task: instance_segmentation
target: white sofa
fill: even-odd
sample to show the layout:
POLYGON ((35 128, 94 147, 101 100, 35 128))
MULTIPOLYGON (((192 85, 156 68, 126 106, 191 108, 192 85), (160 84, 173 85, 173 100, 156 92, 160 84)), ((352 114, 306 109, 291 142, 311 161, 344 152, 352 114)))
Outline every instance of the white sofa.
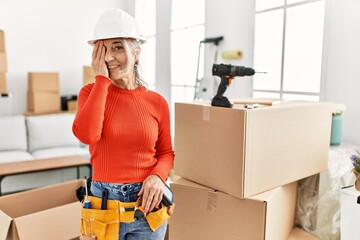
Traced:
MULTIPOLYGON (((72 125, 75 115, 74 113, 60 113, 58 114, 53 114, 26 116, 22 115, 0 116, 0 163, 21 161, 77 155, 83 156, 89 159, 89 154, 87 146, 79 142, 72 132, 72 125)), ((2 192, 11 192, 58 182, 73 179, 76 174, 76 169, 53 170, 47 172, 31 173, 5 177, 2 184, 2 192)))

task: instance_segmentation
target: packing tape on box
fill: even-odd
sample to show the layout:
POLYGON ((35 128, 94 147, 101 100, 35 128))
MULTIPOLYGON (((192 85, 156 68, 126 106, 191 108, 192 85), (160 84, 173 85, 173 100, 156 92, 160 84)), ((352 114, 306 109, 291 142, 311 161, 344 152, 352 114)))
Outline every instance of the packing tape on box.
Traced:
POLYGON ((210 107, 208 106, 203 106, 202 111, 202 120, 205 121, 210 121, 210 107))
POLYGON ((242 52, 239 50, 229 50, 227 51, 223 51, 222 54, 222 58, 225 59, 240 59, 242 56, 242 52))

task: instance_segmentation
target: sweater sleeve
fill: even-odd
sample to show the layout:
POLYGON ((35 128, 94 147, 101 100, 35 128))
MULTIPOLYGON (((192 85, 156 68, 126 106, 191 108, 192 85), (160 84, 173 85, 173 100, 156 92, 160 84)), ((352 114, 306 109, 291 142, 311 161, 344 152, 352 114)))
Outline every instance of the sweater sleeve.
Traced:
POLYGON ((72 129, 74 134, 82 143, 87 144, 92 144, 98 141, 101 136, 104 117, 106 99, 107 95, 108 88, 112 81, 104 76, 96 76, 95 83, 85 86, 80 90, 78 98, 78 110, 73 123, 72 129))
POLYGON ((155 158, 157 158, 157 164, 153 169, 151 173, 157 175, 161 178, 163 182, 167 182, 166 181, 174 163, 174 159, 175 155, 172 147, 172 143, 170 127, 170 114, 168 105, 165 99, 161 98, 160 106, 159 125, 158 139, 156 143, 156 151, 155 158))

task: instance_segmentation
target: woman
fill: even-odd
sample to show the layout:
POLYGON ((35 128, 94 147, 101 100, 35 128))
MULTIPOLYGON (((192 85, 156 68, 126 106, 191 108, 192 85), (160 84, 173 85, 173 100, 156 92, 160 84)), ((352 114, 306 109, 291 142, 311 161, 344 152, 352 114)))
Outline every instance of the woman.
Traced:
MULTIPOLYGON (((91 191, 94 196, 100 197, 105 188, 108 192, 108 198, 118 200, 122 202, 135 202, 140 196, 142 209, 147 213, 160 205, 166 180, 173 166, 174 154, 172 147, 170 129, 170 117, 168 105, 165 99, 158 94, 147 89, 146 85, 139 75, 138 62, 141 50, 140 45, 146 41, 140 33, 135 19, 120 9, 114 9, 102 13, 95 28, 95 39, 88 42, 94 45, 92 56, 92 67, 96 76, 95 83, 84 86, 80 91, 78 98, 78 110, 73 125, 73 132, 78 139, 89 146, 93 171, 91 191)), ((149 227, 148 223, 145 219, 128 223, 120 223, 120 230, 119 239, 164 239, 166 228, 166 222, 154 232, 149 227)))

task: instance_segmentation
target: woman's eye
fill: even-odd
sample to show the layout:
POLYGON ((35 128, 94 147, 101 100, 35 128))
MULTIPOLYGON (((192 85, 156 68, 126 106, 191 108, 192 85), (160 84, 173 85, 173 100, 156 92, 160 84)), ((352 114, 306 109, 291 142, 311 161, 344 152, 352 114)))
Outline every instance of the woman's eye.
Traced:
POLYGON ((117 50, 122 50, 123 48, 123 46, 115 46, 114 49, 117 50))

